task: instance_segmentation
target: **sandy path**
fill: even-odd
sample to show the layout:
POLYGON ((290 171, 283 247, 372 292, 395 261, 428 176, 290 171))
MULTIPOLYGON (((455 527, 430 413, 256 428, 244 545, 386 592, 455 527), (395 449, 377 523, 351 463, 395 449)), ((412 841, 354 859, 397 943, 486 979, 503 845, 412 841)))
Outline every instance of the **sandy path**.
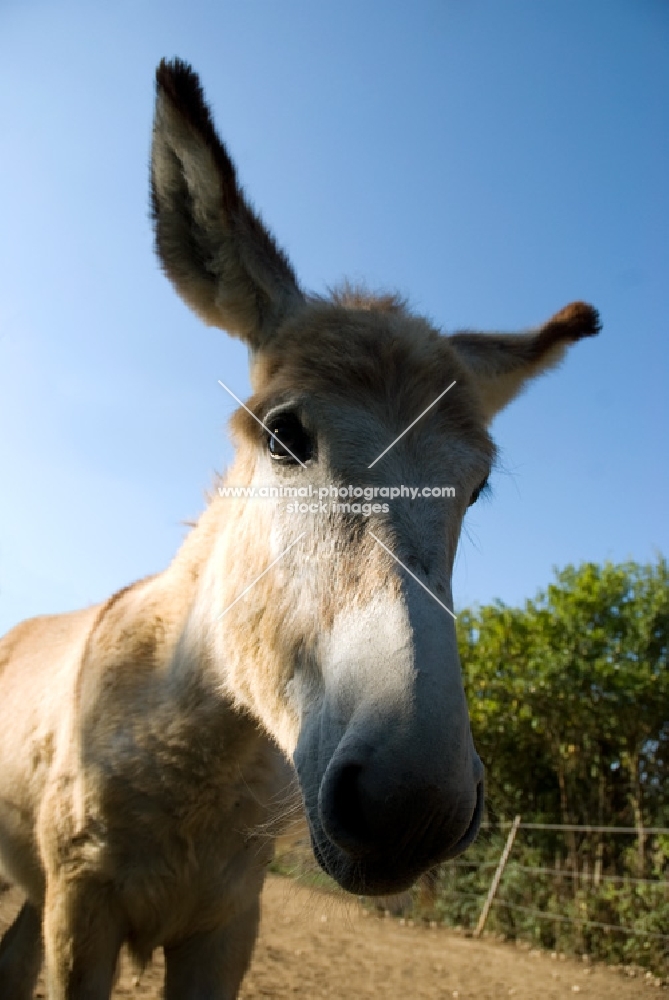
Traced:
MULTIPOLYGON (((369 915, 354 901, 345 904, 330 896, 300 887, 288 880, 270 876, 264 892, 262 929, 254 961, 241 993, 242 1000, 311 1000, 316 997, 331 1000, 410 1000, 499 1000, 513 996, 519 1000, 550 1000, 578 996, 592 1000, 632 1000, 654 994, 665 995, 641 979, 631 979, 601 966, 591 968, 575 961, 555 961, 547 954, 532 954, 513 945, 486 941, 474 942, 448 930, 403 926, 398 921, 369 915)), ((159 999, 163 964, 157 959, 135 987, 125 966, 113 998, 159 999)), ((0 931, 4 930, 16 910, 19 897, 11 891, 0 898, 0 931)), ((45 996, 42 988, 36 996, 45 996)))

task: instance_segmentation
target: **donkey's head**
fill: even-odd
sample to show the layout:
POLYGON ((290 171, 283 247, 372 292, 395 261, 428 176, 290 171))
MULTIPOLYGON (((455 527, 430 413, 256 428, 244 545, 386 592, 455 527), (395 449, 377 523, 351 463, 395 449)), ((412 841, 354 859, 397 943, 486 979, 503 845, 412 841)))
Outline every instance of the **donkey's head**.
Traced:
POLYGON ((215 131, 196 76, 177 60, 159 67, 152 165, 152 193, 159 257, 178 292, 203 319, 242 338, 251 349, 253 396, 232 418, 239 454, 226 483, 275 494, 271 500, 214 500, 227 508, 209 560, 213 632, 224 685, 238 703, 263 723, 295 762, 318 861, 346 890, 383 894, 408 886, 423 870, 466 849, 477 833, 483 806, 483 769, 472 740, 458 657, 452 608, 451 573, 463 516, 486 482, 495 453, 486 425, 528 380, 557 362, 571 342, 598 332, 597 312, 580 302, 567 307, 537 330, 520 335, 442 334, 394 298, 376 298, 346 291, 326 300, 304 294, 288 261, 244 198, 231 161, 215 131))

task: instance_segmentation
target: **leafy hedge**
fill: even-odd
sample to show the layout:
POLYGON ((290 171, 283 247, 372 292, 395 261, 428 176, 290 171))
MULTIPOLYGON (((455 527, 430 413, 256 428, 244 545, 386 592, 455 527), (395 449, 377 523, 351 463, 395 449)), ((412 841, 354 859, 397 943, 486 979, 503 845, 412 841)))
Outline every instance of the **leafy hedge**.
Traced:
MULTIPOLYGON (((669 933, 669 875, 669 837, 647 835, 648 827, 669 827, 669 571, 664 558, 650 564, 587 564, 558 571, 551 585, 519 609, 497 604, 459 612, 458 636, 475 743, 486 767, 486 808, 493 830, 518 814, 536 823, 633 827, 637 836, 552 831, 521 831, 488 922, 490 929, 514 938, 523 937, 552 950, 585 952, 612 961, 635 962, 668 973, 668 942, 651 936, 669 933), (585 925, 584 920, 639 931, 634 935, 585 925), (536 869, 558 869, 558 875, 537 874, 536 869)), ((506 835, 502 832, 483 834, 461 862, 441 870, 434 909, 440 919, 470 928, 475 924, 506 835)))

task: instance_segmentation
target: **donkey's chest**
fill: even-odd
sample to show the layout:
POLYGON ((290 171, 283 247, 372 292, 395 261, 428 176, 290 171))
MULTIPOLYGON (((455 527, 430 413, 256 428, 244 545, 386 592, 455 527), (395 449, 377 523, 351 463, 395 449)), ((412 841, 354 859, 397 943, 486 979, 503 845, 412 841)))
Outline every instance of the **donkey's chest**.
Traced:
POLYGON ((100 769, 93 792, 92 826, 99 845, 90 861, 118 887, 136 949, 143 955, 157 946, 204 928, 225 923, 247 908, 259 892, 272 851, 272 837, 266 832, 276 818, 277 804, 285 803, 292 781, 292 770, 274 744, 262 738, 232 748, 190 733, 188 741, 155 739, 141 745, 129 744, 125 751, 117 742, 113 766, 100 769))
POLYGON ((222 822, 217 830, 212 824, 206 836, 184 835, 183 831, 173 826, 167 836, 147 838, 144 842, 148 850, 138 850, 139 844, 118 859, 116 878, 129 929, 129 940, 135 951, 145 956, 156 947, 182 940, 201 930, 227 925, 249 908, 260 892, 267 866, 272 857, 272 844, 268 838, 242 834, 222 822))

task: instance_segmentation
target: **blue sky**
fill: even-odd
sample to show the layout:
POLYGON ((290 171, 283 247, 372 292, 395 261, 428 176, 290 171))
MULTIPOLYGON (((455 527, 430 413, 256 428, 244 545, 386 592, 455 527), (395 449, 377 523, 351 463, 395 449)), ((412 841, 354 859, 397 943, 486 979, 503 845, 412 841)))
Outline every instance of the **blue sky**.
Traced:
POLYGON ((648 560, 667 548, 667 384, 669 345, 669 6, 662 0, 402 0, 224 0, 220 2, 4 2, 0 7, 1 122, 0 359, 0 632, 27 615, 64 610, 97 601, 136 578, 166 567, 185 532, 183 521, 197 516, 213 473, 231 460, 225 426, 234 404, 216 383, 220 377, 240 395, 247 393, 246 350, 222 332, 204 327, 181 303, 155 263, 146 201, 154 67, 162 56, 180 55, 196 67, 248 193, 290 256, 303 285, 320 293, 346 276, 376 289, 397 289, 442 328, 518 329, 539 323, 572 299, 583 298, 599 307, 604 325, 601 337, 577 346, 559 371, 534 384, 493 426, 502 453, 491 496, 468 513, 454 580, 456 606, 498 598, 516 604, 548 582, 553 567, 583 560, 648 560))

